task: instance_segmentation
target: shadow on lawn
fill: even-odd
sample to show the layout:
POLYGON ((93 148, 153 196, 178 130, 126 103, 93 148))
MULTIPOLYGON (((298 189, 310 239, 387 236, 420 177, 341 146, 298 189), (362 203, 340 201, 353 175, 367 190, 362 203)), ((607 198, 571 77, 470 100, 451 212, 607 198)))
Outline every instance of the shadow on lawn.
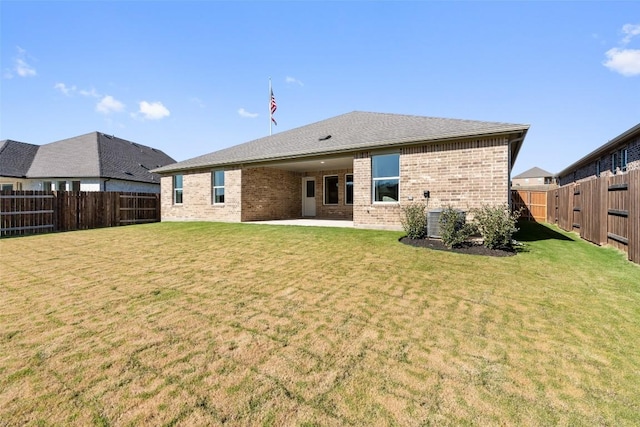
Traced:
POLYGON ((562 234, 534 221, 522 221, 518 223, 519 231, 513 236, 517 241, 524 242, 528 242, 546 240, 554 240, 573 241, 573 239, 562 234))

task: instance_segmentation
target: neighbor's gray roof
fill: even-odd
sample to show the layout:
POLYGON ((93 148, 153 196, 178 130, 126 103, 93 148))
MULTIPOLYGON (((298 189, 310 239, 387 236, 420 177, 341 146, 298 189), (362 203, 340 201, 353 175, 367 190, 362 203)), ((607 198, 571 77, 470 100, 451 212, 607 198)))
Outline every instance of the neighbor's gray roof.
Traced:
POLYGON ((551 177, 554 175, 553 174, 542 169, 537 167, 534 167, 518 175, 513 177, 513 179, 535 178, 542 177, 551 177))
POLYGON ((23 178, 27 176, 28 169, 31 165, 38 150, 38 146, 36 145, 10 140, 0 141, 0 176, 23 178))
POLYGON ((32 164, 27 173, 27 178, 68 178, 72 177, 85 178, 106 178, 153 183, 159 183, 159 176, 148 171, 176 161, 160 150, 97 132, 87 134, 39 146, 32 164))
MULTIPOLYGON (((356 111, 294 129, 200 156, 154 170, 154 172, 164 173, 220 165, 261 162, 259 161, 296 159, 319 155, 343 153, 363 149, 381 148, 415 142, 442 140, 490 134, 501 134, 515 132, 526 132, 528 125, 428 117, 356 111)), ((514 161, 518 149, 514 153, 514 161)))

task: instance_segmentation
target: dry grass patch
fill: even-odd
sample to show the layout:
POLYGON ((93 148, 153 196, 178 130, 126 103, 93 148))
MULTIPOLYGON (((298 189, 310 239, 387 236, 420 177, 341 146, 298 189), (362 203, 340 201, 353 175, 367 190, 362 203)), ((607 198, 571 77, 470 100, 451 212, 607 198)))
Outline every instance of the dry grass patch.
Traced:
POLYGON ((198 223, 164 223, 0 240, 3 263, 0 279, 0 423, 11 425, 432 425, 640 425, 640 343, 640 268, 629 263, 616 251, 594 247, 569 235, 542 226, 524 227, 525 251, 512 258, 492 258, 453 254, 400 245, 400 233, 342 229, 198 223))

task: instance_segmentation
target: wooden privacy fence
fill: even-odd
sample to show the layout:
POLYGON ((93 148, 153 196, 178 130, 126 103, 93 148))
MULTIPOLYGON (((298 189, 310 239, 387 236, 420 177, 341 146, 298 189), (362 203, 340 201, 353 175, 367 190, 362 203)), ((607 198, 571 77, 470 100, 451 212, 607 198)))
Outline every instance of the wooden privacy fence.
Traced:
POLYGON ((87 229, 154 222, 160 221, 160 194, 116 192, 56 192, 34 191, 2 191, 0 195, 0 237, 41 233, 87 229))
POLYGON ((624 174, 608 176, 569 185, 547 192, 547 222, 557 224, 562 230, 579 232, 581 238, 599 245, 610 245, 627 252, 629 260, 640 264, 640 170, 634 170, 624 174))
POLYGON ((547 191, 536 190, 512 190, 512 205, 515 210, 522 209, 520 217, 521 219, 532 220, 541 222, 545 222, 547 217, 547 191))

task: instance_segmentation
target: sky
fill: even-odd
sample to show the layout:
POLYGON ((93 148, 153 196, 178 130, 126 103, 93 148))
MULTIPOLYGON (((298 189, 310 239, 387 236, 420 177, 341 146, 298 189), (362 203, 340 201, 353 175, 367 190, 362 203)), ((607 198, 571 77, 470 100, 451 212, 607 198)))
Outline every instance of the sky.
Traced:
POLYGON ((547 2, 309 1, 24 1, 0 0, 0 140, 9 139, 36 144, 44 144, 96 131, 160 149, 180 161, 269 135, 269 77, 277 104, 275 134, 352 111, 364 111, 524 124, 531 126, 513 169, 513 176, 535 166, 556 173, 640 122, 640 1, 547 2))

